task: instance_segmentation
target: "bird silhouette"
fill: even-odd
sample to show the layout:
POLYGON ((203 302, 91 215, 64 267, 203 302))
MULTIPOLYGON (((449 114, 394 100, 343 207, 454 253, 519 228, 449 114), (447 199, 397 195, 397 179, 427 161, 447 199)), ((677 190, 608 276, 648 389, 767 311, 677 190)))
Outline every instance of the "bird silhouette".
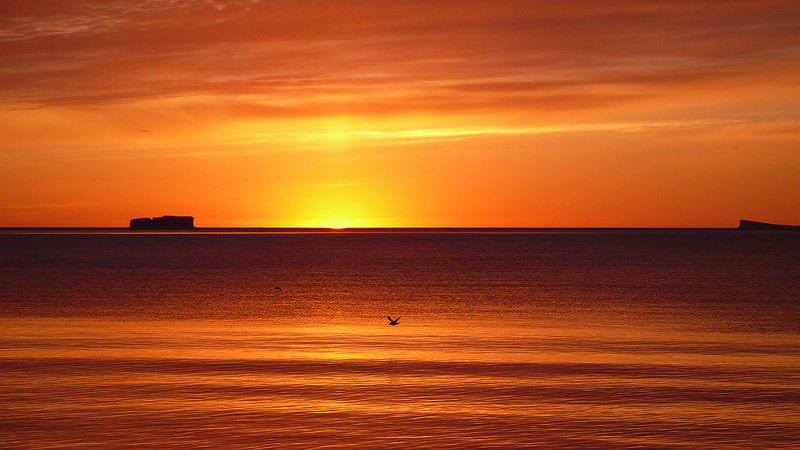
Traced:
POLYGON ((386 317, 390 320, 390 325, 398 325, 398 322, 401 317, 396 318, 398 319, 393 319, 389 316, 386 317))

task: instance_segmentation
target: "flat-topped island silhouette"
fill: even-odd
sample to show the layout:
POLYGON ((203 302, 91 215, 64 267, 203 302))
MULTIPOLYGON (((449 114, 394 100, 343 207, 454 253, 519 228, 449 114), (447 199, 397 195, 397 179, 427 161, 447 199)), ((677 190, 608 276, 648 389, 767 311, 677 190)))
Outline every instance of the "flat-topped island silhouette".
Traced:
POLYGON ((172 216, 166 215, 160 217, 131 219, 130 222, 129 229, 134 230, 195 230, 194 217, 190 216, 172 216))

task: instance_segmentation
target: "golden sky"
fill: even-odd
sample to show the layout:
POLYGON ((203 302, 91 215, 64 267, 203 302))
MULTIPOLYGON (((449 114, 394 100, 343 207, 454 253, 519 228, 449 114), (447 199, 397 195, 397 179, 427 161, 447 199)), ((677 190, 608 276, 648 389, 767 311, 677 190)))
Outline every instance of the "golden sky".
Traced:
POLYGON ((170 214, 195 216, 196 226, 629 227, 734 227, 743 219, 800 224, 800 4, 795 0, 674 0, 477 1, 463 0, 241 0, 237 1, 139 0, 1 0, 0 5, 0 226, 126 226, 130 218, 170 214))

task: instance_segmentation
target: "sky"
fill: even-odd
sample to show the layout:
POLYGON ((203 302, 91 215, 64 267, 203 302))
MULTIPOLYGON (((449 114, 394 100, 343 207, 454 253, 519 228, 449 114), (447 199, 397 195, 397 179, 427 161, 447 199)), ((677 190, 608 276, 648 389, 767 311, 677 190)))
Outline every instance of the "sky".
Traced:
POLYGON ((417 0, 205 0, 1 0, 0 5, 0 226, 125 227, 133 217, 192 215, 200 227, 735 227, 741 219, 800 225, 800 4, 795 0, 629 0, 519 1, 417 0))

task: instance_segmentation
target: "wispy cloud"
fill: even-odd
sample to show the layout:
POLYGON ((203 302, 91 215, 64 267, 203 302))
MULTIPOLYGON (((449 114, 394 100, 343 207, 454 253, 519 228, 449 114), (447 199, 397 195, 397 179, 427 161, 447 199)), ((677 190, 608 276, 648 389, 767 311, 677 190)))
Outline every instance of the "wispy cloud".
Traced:
POLYGON ((80 208, 94 206, 101 204, 96 202, 83 202, 77 201, 75 202, 40 204, 24 204, 4 203, 0 204, 0 210, 12 211, 27 210, 40 210, 59 209, 80 208))
POLYGON ((0 8, 0 54, 4 55, 0 75, 3 102, 50 104, 97 105, 143 99, 203 95, 255 115, 374 114, 523 109, 557 110, 592 109, 653 98, 682 86, 712 87, 722 80, 760 76, 765 83, 774 73, 799 74, 800 5, 793 1, 750 2, 628 1, 528 2, 514 1, 492 2, 428 0, 403 2, 339 1, 231 1, 225 2, 151 1, 7 1, 0 8))

